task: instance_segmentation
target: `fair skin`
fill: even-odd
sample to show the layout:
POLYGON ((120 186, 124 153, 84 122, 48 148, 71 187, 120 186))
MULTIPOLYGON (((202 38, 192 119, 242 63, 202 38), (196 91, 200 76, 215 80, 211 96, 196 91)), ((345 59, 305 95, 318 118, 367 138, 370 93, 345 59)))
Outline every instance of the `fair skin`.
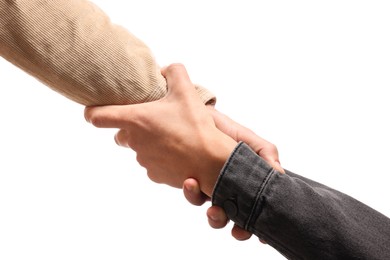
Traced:
MULTIPOLYGON (((213 108, 202 103, 197 94, 184 66, 179 64, 174 64, 162 69, 162 74, 166 78, 168 86, 168 92, 165 97, 157 101, 134 105, 89 107, 85 108, 85 119, 96 127, 120 129, 114 138, 118 145, 133 149, 137 154, 137 160, 141 166, 146 168, 148 176, 152 181, 169 185, 178 188, 183 188, 184 194, 188 201, 195 205, 201 205, 211 197, 214 185, 224 164, 239 141, 244 141, 255 151, 277 169, 282 172, 276 147, 265 140, 257 136, 250 130, 236 123, 213 108)), ((207 213, 210 225, 215 228, 222 228, 229 222, 222 208, 211 206, 207 213)), ((236 239, 243 240, 250 238, 251 234, 235 225, 232 230, 232 234, 236 239)))
MULTIPOLYGON (((276 146, 255 134, 253 131, 237 123, 225 115, 216 110, 212 107, 209 107, 209 110, 212 115, 217 128, 230 136, 238 142, 242 141, 249 145, 256 153, 264 159, 277 170, 282 173, 284 173, 284 169, 280 165, 278 153, 276 146)), ((189 202, 194 205, 202 205, 207 201, 211 199, 201 192, 197 180, 189 178, 183 184, 183 189, 184 195, 189 202)), ((217 206, 211 206, 207 211, 208 221, 211 227, 219 229, 225 227, 229 221, 223 209, 217 206)), ((252 235, 251 233, 243 229, 238 226, 234 225, 232 229, 232 236, 238 240, 248 240, 252 235)))
POLYGON ((194 87, 182 65, 172 65, 162 71, 169 85, 167 96, 157 101, 135 105, 117 106, 106 106, 87 108, 85 112, 86 119, 96 127, 111 128, 120 128, 115 138, 118 145, 131 148, 136 152, 138 163, 146 169, 148 177, 154 182, 166 184, 180 189, 186 179, 193 178, 199 181, 201 191, 210 197, 220 171, 230 154, 238 143, 232 138, 218 130, 215 125, 212 117, 204 105, 197 96, 194 87))

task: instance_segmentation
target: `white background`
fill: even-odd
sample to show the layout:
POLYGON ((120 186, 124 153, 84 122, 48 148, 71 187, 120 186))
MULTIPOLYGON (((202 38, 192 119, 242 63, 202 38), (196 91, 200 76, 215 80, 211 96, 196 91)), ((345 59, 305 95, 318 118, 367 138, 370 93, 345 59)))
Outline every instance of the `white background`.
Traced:
MULTIPOLYGON (((217 109, 250 128, 261 136, 277 145, 282 164, 285 168, 328 185, 349 194, 390 217, 389 190, 388 186, 390 133, 389 115, 390 59, 390 7, 387 1, 198 1, 153 0, 111 1, 95 0, 96 4, 106 11, 115 23, 122 25, 150 46, 160 66, 178 62, 185 64, 194 82, 203 85, 218 96, 217 109)), ((134 152, 116 146, 113 140, 114 130, 97 129, 85 122, 83 116, 83 107, 59 95, 4 60, 0 60, 0 259, 193 259, 285 259, 269 246, 260 244, 255 237, 246 242, 238 242, 230 236, 231 223, 226 229, 214 230, 208 226, 205 214, 208 205, 201 207, 193 207, 183 198, 181 190, 153 183, 147 179, 144 169, 137 165, 134 152)))

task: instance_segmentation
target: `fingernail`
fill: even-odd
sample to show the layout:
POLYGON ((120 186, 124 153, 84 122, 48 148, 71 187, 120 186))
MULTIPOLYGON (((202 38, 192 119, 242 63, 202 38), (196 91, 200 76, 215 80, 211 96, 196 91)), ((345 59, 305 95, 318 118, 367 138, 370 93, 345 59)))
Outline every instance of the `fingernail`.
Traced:
POLYGON ((187 184, 187 186, 185 183, 184 188, 185 190, 189 192, 193 192, 194 188, 193 190, 193 186, 187 184))
POLYGON ((215 222, 219 220, 219 218, 215 216, 211 215, 207 216, 213 221, 215 221, 215 222))

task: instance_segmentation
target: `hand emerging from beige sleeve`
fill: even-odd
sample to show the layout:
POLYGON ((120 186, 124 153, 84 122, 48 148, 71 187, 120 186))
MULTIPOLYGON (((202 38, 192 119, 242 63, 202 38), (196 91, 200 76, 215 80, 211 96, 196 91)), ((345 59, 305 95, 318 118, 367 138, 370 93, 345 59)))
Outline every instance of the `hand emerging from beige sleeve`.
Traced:
MULTIPOLYGON (((90 1, 84 0, 18 0, 12 1, 0 0, 0 55, 13 64, 36 78, 55 91, 68 98, 83 105, 102 105, 143 103, 159 99, 166 94, 166 82, 151 52, 147 46, 123 27, 113 24, 105 13, 90 1)), ((197 91, 204 103, 215 103, 215 96, 202 87, 198 87, 197 91)))
POLYGON ((102 106, 85 108, 85 118, 96 127, 111 128, 116 128, 120 129, 115 138, 119 145, 133 149, 137 154, 137 159, 140 165, 146 168, 149 178, 158 183, 163 183, 180 189, 186 179, 193 178, 199 181, 201 191, 210 197, 212 193, 214 185, 225 162, 237 144, 232 138, 218 130, 209 111, 196 93, 195 89, 188 76, 184 66, 175 63, 162 71, 168 82, 168 94, 162 99, 152 102, 134 105, 116 106, 102 106))
MULTIPOLYGON (((218 112, 206 107, 198 97, 184 67, 176 64, 163 70, 163 74, 166 78, 168 83, 168 95, 162 99, 154 102, 144 104, 121 106, 90 107, 85 109, 85 117, 89 122, 98 127, 120 129, 115 137, 118 145, 131 148, 137 153, 137 159, 141 166, 146 167, 149 178, 158 183, 163 183, 178 188, 184 187, 185 195, 191 203, 200 205, 210 198, 215 184, 222 168, 238 141, 247 141, 258 154, 262 155, 276 168, 283 172, 279 162, 276 147, 218 112)), ((226 225, 227 219, 222 209, 217 207, 210 207, 209 212, 211 226, 218 228, 226 225)), ((235 225, 232 232, 234 237, 241 240, 249 238, 251 234, 235 225)))

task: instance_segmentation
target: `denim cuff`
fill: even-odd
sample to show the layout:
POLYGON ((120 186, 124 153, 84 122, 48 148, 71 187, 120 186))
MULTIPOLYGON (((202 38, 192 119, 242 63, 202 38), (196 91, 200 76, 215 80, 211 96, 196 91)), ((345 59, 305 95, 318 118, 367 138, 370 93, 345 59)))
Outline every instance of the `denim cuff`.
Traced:
POLYGON ((258 216, 261 212, 262 193, 266 186, 271 176, 275 173, 274 169, 252 150, 249 146, 241 141, 236 147, 227 161, 224 166, 217 181, 213 192, 212 199, 213 205, 222 207, 225 211, 229 219, 233 221, 239 226, 247 230, 250 225, 258 216))

